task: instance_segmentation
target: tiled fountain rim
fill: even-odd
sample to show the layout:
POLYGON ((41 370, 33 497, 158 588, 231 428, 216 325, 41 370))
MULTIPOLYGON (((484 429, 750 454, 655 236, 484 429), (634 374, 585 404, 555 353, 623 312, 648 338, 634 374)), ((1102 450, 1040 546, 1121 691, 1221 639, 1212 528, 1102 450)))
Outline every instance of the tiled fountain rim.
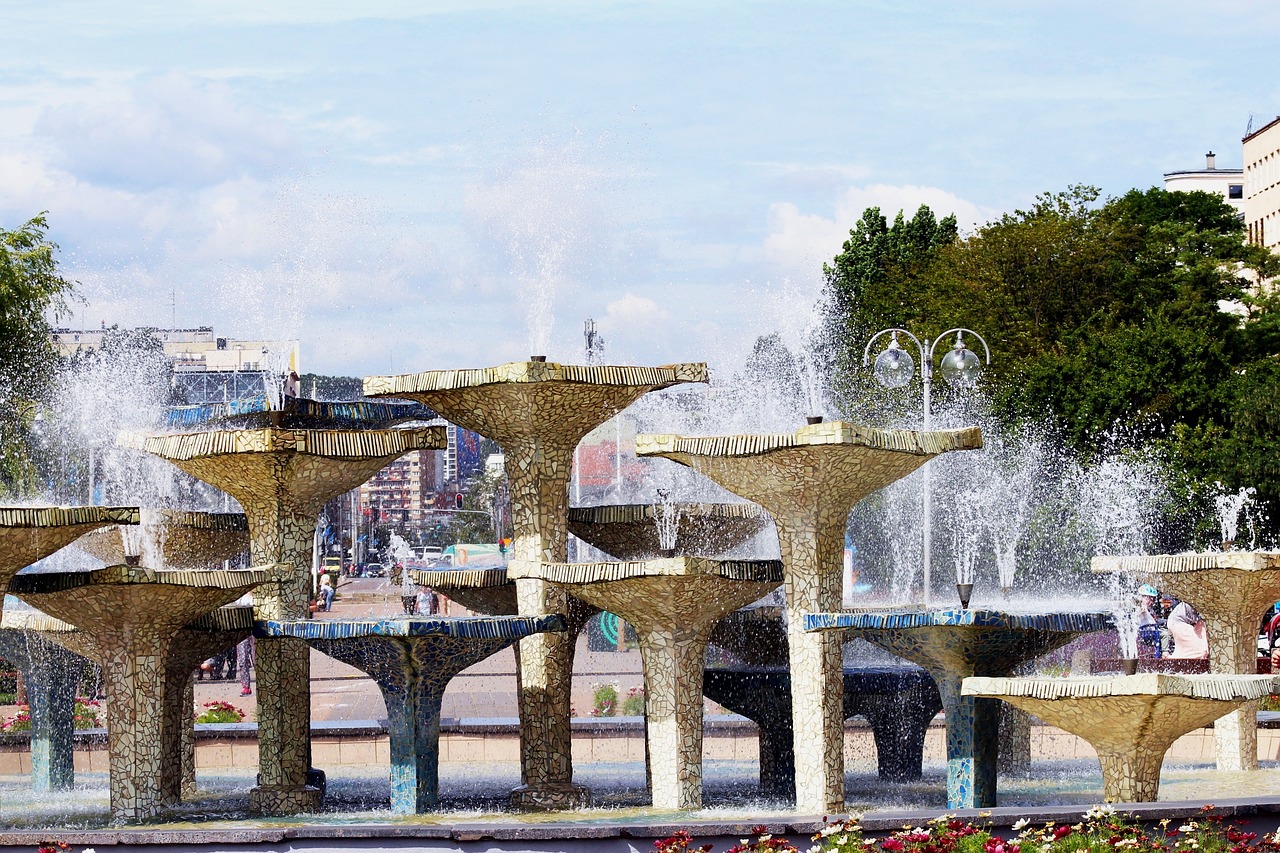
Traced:
POLYGON ((141 509, 135 506, 75 506, 19 507, 0 507, 0 528, 53 527, 89 524, 115 524, 138 525, 141 519, 141 509))
MULTIPOLYGON (((601 524, 655 521, 660 504, 615 504, 569 507, 568 518, 570 522, 601 524)), ((769 518, 767 512, 756 504, 747 502, 725 503, 674 502, 670 505, 682 514, 721 518, 769 518)))
POLYGON ((572 563, 528 562, 512 562, 507 569, 510 578, 535 578, 563 584, 586 584, 643 577, 716 576, 734 580, 768 583, 783 583, 784 569, 781 560, 721 560, 699 557, 677 556, 639 561, 572 563))
POLYGON ((941 626, 968 626, 985 628, 1093 632, 1112 627, 1113 621, 1109 613, 1097 612, 1017 613, 991 609, 957 609, 938 610, 860 611, 806 614, 804 618, 804 631, 815 631, 837 629, 893 629, 941 626))
POLYGON ((976 427, 935 431, 889 430, 872 428, 844 421, 829 421, 802 427, 794 433, 730 435, 691 437, 669 434, 641 434, 636 436, 636 451, 640 456, 680 453, 702 456, 754 456, 778 450, 819 445, 844 445, 925 455, 934 455, 953 450, 978 449, 983 446, 981 431, 976 427))
POLYGON ((144 508, 141 512, 141 523, 145 525, 158 524, 203 530, 224 531, 249 531, 247 516, 243 513, 223 512, 210 512, 168 509, 150 509, 144 508))
POLYGON ((1140 555, 1094 556, 1091 561, 1091 570, 1095 573, 1137 573, 1158 574, 1192 572, 1213 569, 1230 569, 1246 571, 1256 571, 1280 568, 1280 551, 1234 551, 1188 553, 1167 555, 1140 555))
POLYGON ((279 564, 234 570, 157 570, 144 567, 112 566, 90 571, 30 573, 20 573, 10 582, 9 591, 20 597, 23 593, 42 594, 101 584, 163 584, 196 587, 230 589, 253 586, 270 581, 277 575, 279 564))
POLYGON ((254 632, 256 637, 288 637, 331 640, 376 636, 412 638, 438 636, 466 639, 522 638, 532 633, 568 630, 564 616, 553 614, 534 617, 510 616, 432 617, 401 619, 384 619, 266 620, 255 623, 254 632))
MULTIPOLYGON (((74 626, 23 603, 18 606, 5 606, 3 614, 0 618, 0 628, 43 632, 62 633, 75 632, 79 630, 74 626)), ((252 629, 253 623, 253 607, 249 605, 237 605, 233 604, 221 607, 194 620, 185 627, 198 630, 231 631, 252 629)))
MULTIPOLYGON (((803 842, 823 827, 823 816, 764 812, 751 820, 670 820, 606 824, 577 822, 460 821, 448 824, 414 825, 409 823, 165 829, 75 830, 59 832, 57 837, 75 847, 94 845, 110 846, 130 851, 170 845, 262 845, 261 850, 274 850, 291 841, 315 840, 307 849, 352 849, 341 844, 362 839, 381 841, 377 849, 438 850, 503 850, 507 841, 511 850, 529 850, 527 842, 568 842, 563 849, 586 851, 613 838, 622 843, 608 846, 608 850, 647 849, 655 839, 667 837, 679 830, 689 830, 700 842, 712 840, 717 850, 752 834, 753 827, 762 826, 772 834, 803 842), (428 849, 421 842, 440 841, 428 849)), ((981 810, 924 810, 869 812, 863 815, 860 823, 868 834, 886 835, 907 825, 920 826, 937 817, 948 814, 962 819, 977 819, 1004 834, 1019 820, 1070 825, 1082 821, 1089 806, 1027 808, 1000 807, 981 810)), ((1280 815, 1280 800, 1272 797, 1222 800, 1116 804, 1117 810, 1147 824, 1208 814, 1220 815, 1246 826, 1271 831, 1280 815)), ((0 848, 28 851, 49 838, 49 830, 0 832, 0 848)), ((373 849, 368 842, 358 844, 359 849, 373 849)))
POLYGON ((514 586, 514 579, 508 577, 507 566, 467 569, 410 569, 410 577, 416 583, 435 588, 453 587, 458 588, 495 588, 510 585, 514 586))
POLYGON ((218 430, 190 433, 156 434, 150 435, 122 431, 116 438, 120 446, 145 451, 169 460, 186 460, 212 456, 255 453, 292 452, 332 458, 363 459, 403 455, 413 450, 443 450, 447 443, 445 427, 382 430, 333 430, 270 428, 239 430, 218 430))
POLYGON ((548 362, 521 361, 485 368, 426 371, 412 374, 364 377, 363 394, 372 397, 391 397, 402 394, 468 389, 486 385, 555 382, 624 387, 651 386, 656 390, 683 383, 709 381, 706 363, 681 363, 649 367, 601 365, 579 365, 548 362))
POLYGON ((1049 700, 1128 696, 1173 696, 1224 701, 1261 698, 1273 692, 1280 683, 1280 677, 1261 675, 1182 675, 1150 673, 1128 676, 1024 677, 1008 678, 986 677, 968 677, 962 684, 962 695, 995 696, 1022 696, 1049 700))

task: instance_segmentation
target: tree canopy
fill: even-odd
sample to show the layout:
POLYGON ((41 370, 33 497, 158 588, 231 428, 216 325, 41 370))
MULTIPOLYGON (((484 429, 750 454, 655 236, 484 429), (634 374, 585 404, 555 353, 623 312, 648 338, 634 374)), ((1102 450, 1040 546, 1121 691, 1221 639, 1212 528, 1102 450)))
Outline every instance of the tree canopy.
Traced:
POLYGON ((1063 192, 1041 195, 1030 209, 1011 212, 961 238, 952 219, 938 220, 926 206, 889 226, 878 208, 868 209, 834 260, 825 266, 828 321, 841 369, 833 390, 841 407, 883 419, 890 399, 859 365, 870 333, 901 325, 923 338, 960 325, 979 331, 992 347, 993 359, 984 383, 996 412, 1009 421, 1046 420, 1076 449, 1086 454, 1099 447, 1102 435, 1123 435, 1127 441, 1158 444, 1191 484, 1220 481, 1229 487, 1252 486, 1275 507, 1280 493, 1274 449, 1280 439, 1280 300, 1254 293, 1252 276, 1277 274, 1277 258, 1243 241, 1243 226, 1230 206, 1214 194, 1139 190, 1101 201, 1095 188, 1074 185, 1063 192))
POLYGON ((75 285, 58 271, 56 256, 57 245, 47 238, 47 221, 42 213, 14 230, 0 229, 0 402, 0 494, 22 493, 34 485, 34 473, 27 450, 30 431, 37 410, 36 403, 47 395, 54 374, 57 358, 49 336, 50 320, 65 311, 75 285))

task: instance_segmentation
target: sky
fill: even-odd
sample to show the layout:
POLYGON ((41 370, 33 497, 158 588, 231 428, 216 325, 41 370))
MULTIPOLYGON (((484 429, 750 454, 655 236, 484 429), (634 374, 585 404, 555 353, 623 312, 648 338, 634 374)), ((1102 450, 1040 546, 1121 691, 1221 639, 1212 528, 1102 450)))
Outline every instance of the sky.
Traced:
POLYGON ((1244 129, 1280 113, 1280 5, 1268 0, 1069 2, 671 2, 214 0, 5 0, 0 12, 0 228, 14 228, 42 211, 82 297, 62 325, 213 326, 222 337, 300 338, 304 371, 357 376, 490 365, 538 354, 580 362, 583 320, 595 319, 611 362, 641 364, 706 359, 715 369, 745 355, 759 333, 798 337, 812 320, 823 267, 867 206, 956 214, 965 230, 1075 183, 1092 184, 1110 196, 1159 184, 1163 172, 1198 167, 1211 148, 1220 167, 1240 167, 1244 129))

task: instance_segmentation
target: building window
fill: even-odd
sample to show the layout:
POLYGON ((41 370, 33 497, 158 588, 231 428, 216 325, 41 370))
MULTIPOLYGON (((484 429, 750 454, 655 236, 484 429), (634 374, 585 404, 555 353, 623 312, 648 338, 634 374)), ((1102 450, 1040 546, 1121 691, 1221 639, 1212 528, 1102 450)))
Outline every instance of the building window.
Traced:
POLYGON ((1243 184, 1230 184, 1228 188, 1228 199, 1243 199, 1243 184))

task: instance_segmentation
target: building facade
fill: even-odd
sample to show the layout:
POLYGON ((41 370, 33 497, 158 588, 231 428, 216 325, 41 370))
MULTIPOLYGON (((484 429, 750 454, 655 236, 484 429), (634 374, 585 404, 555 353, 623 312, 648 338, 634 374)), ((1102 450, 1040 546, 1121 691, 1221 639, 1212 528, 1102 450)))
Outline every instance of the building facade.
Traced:
POLYGON ((1269 123, 1245 136, 1243 140, 1244 161, 1244 214, 1248 240, 1254 244, 1280 252, 1280 116, 1269 123))
POLYGON ((406 527, 416 530, 421 529, 434 513, 438 496, 445 487, 443 451, 420 450, 409 453, 386 466, 358 489, 361 513, 371 517, 377 513, 373 520, 383 524, 406 527))
POLYGON ((1216 155, 1211 151, 1206 154, 1206 166, 1202 169, 1174 171, 1164 174, 1165 190, 1182 192, 1203 191, 1219 195, 1229 205, 1242 215, 1245 202, 1244 169, 1232 168, 1217 168, 1216 163, 1216 155))

